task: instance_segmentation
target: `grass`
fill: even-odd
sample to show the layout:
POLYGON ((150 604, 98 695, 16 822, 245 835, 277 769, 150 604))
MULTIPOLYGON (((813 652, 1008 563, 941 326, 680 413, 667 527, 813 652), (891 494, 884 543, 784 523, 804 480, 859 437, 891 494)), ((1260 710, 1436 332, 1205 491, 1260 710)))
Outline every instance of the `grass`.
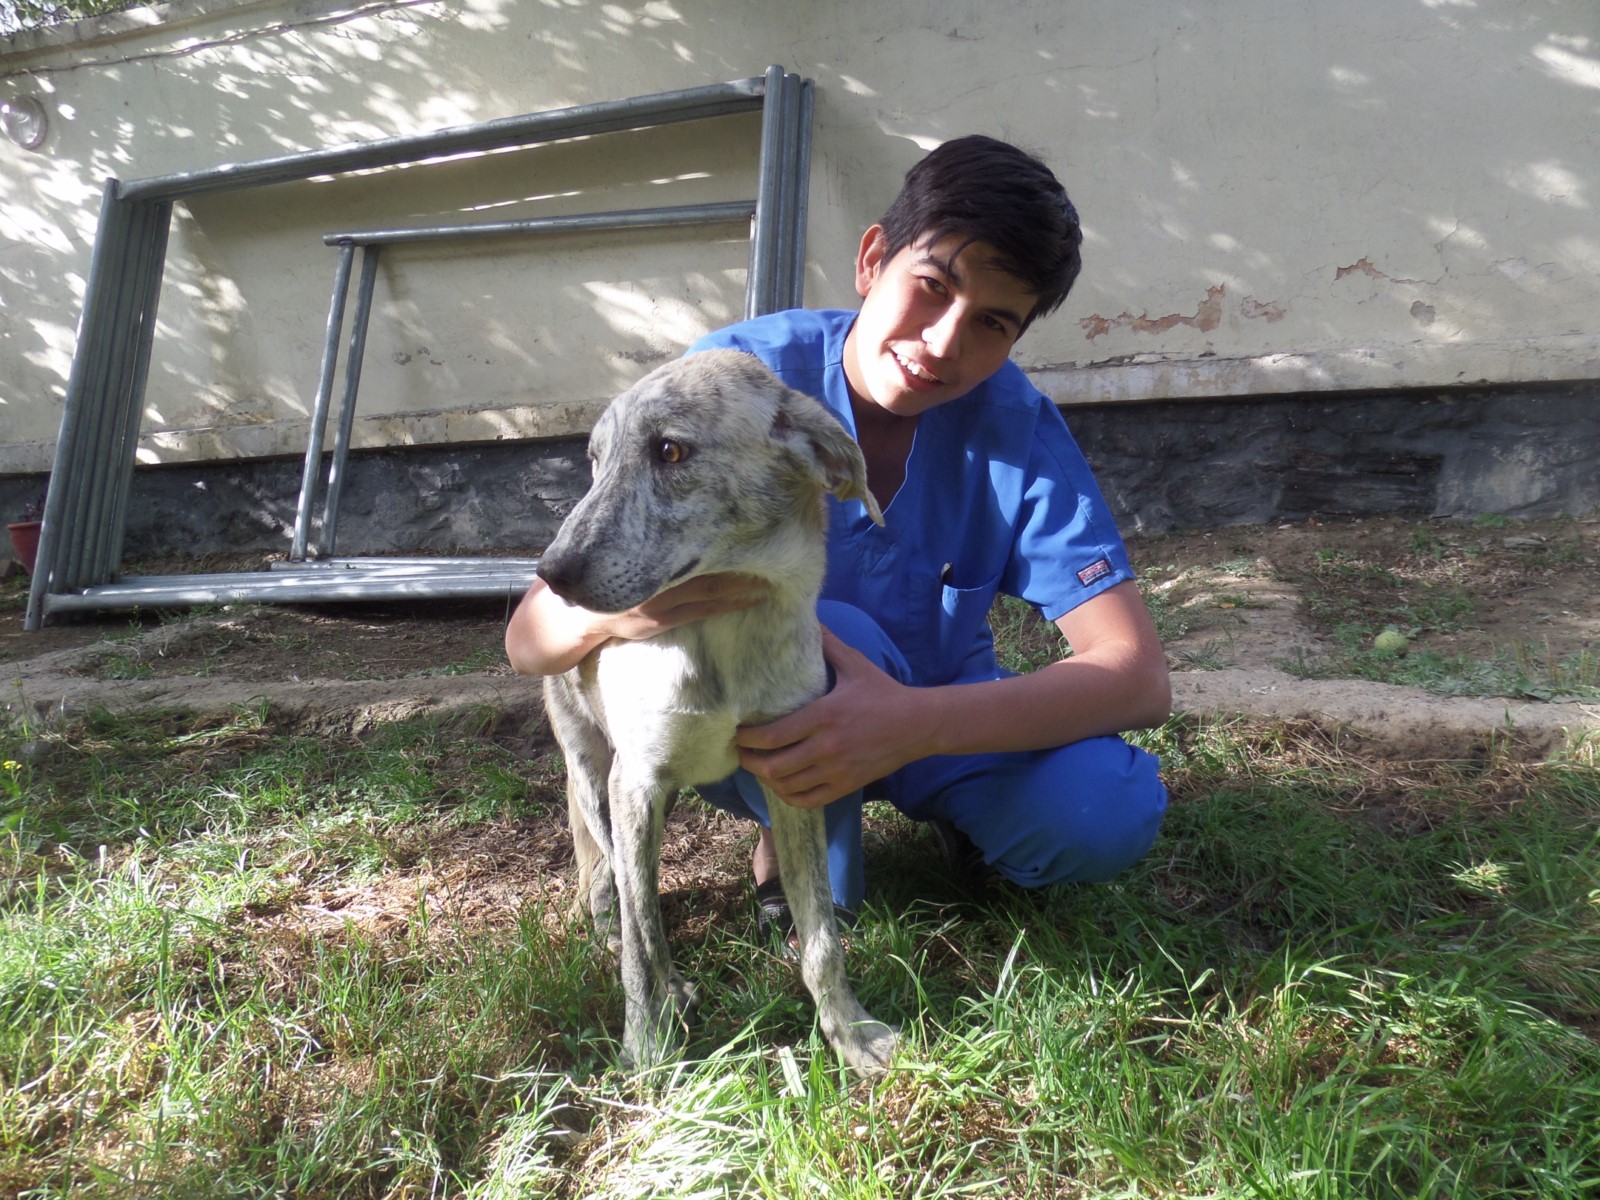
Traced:
MULTIPOLYGON (((1588 562, 1583 542, 1575 536, 1507 538, 1489 542, 1455 531, 1447 535, 1423 528, 1412 533, 1409 554, 1397 562, 1376 563, 1340 549, 1320 549, 1301 579, 1304 612, 1310 624, 1330 639, 1326 654, 1278 664, 1302 678, 1357 678, 1421 688, 1443 695, 1491 696, 1518 699, 1591 701, 1600 699, 1600 661, 1586 646, 1560 654, 1524 641, 1477 645, 1471 654, 1428 644, 1471 632, 1479 620, 1478 602, 1465 582, 1477 561, 1494 551, 1504 559, 1492 577, 1501 581, 1487 592, 1496 596, 1526 580, 1588 562), (1407 653, 1386 651, 1374 645, 1377 635, 1391 629, 1413 642, 1407 653)), ((1502 530, 1506 521, 1481 519, 1475 524, 1482 530, 1502 530)))
POLYGON ((1031 605, 1014 597, 1001 595, 997 598, 989 614, 989 623, 994 635, 995 646, 1002 668, 1019 674, 1030 672, 1070 654, 1070 648, 1057 626, 1043 619, 1031 605))
POLYGON ((1440 695, 1503 697, 1547 701, 1600 701, 1600 657, 1584 648, 1562 656, 1521 643, 1497 648, 1483 656, 1440 652, 1424 648, 1398 654, 1378 649, 1367 626, 1341 626, 1334 635, 1334 653, 1315 660, 1288 660, 1281 665, 1300 678, 1357 678, 1421 688, 1440 695))
MULTIPOLYGON (((1071 654, 1071 649, 1058 628, 1051 622, 1045 621, 1031 605, 1014 597, 1002 595, 997 597, 988 618, 1000 664, 1004 669, 1018 673, 1027 673, 1071 654)), ((1164 642, 1183 636, 1188 629, 1188 615, 1147 578, 1140 578, 1139 587, 1149 609, 1158 634, 1164 642)))
MULTIPOLYGON (((1451 554, 1460 555, 1459 548, 1446 547, 1424 531, 1413 535, 1413 551, 1421 560, 1445 563, 1437 579, 1419 578, 1426 572, 1402 571, 1348 558, 1338 551, 1319 552, 1304 602, 1311 623, 1331 634, 1331 651, 1314 661, 1292 661, 1281 664, 1292 673, 1305 678, 1358 678, 1422 688, 1441 695, 1497 696, 1521 699, 1586 701, 1600 699, 1600 659, 1583 647, 1564 656, 1520 642, 1494 647, 1480 654, 1442 652, 1422 645, 1397 654, 1374 645, 1377 634, 1390 629, 1412 640, 1432 634, 1455 634, 1472 627, 1477 606, 1465 588, 1451 582, 1451 554)), ((1560 544, 1539 549, 1548 555, 1563 552, 1560 544)))
MULTIPOLYGON (((1144 738, 1162 756, 1174 803, 1149 858, 1114 884, 977 898, 952 889, 920 831, 889 812, 873 810, 867 843, 875 892, 849 955, 859 995, 906 1034, 903 1067, 875 1089, 851 1088, 814 1029, 811 1006, 787 964, 755 941, 747 897, 710 861, 667 899, 675 955, 708 995, 681 1061, 634 1078, 614 1067, 622 1006, 613 968, 566 917, 558 848, 559 763, 522 760, 502 743, 491 713, 391 725, 362 738, 290 732, 266 708, 216 718, 90 713, 65 725, 0 730, 0 1193, 22 1197, 984 1197, 1575 1197, 1600 1187, 1600 766, 1593 746, 1532 766, 1490 746, 1476 763, 1375 761, 1307 727, 1177 722, 1144 738)), ((686 822, 724 821, 688 802, 686 822)))

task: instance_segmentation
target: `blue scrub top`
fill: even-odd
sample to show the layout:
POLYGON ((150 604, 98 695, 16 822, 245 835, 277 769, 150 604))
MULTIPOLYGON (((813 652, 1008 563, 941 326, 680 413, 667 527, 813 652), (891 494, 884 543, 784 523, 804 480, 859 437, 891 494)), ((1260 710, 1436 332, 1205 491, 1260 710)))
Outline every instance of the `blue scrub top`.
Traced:
MULTIPOLYGON (((1021 597, 1051 621, 1120 582, 1134 578, 1122 541, 1093 477, 1057 408, 1011 361, 969 394, 921 414, 903 484, 884 512, 885 527, 874 526, 862 502, 830 499, 829 557, 823 596, 857 606, 876 620, 910 663, 915 683, 926 685, 997 678, 999 671, 986 618, 997 593, 1021 597)), ((856 436, 843 362, 843 344, 857 314, 851 311, 796 309, 761 317, 714 332, 692 345, 689 353, 716 348, 742 350, 762 359, 785 383, 820 400, 856 436)))

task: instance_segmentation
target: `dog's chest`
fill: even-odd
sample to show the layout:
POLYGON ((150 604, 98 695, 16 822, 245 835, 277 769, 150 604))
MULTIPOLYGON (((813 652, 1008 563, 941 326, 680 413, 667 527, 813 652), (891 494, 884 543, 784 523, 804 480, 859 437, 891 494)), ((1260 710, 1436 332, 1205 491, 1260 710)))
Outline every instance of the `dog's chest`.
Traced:
POLYGON ((820 652, 816 656, 816 681, 804 678, 813 672, 801 669, 801 682, 793 682, 793 667, 782 673, 789 678, 775 689, 770 682, 771 655, 741 654, 733 664, 724 664, 727 655, 706 657, 703 644, 687 638, 688 645, 664 638, 643 642, 612 643, 600 652, 596 680, 603 699, 606 724, 613 743, 637 761, 648 762, 651 772, 681 787, 726 778, 738 766, 733 739, 742 721, 772 717, 788 711, 822 690, 820 652))
POLYGON ((704 683, 683 649, 658 642, 634 642, 607 646, 601 653, 597 673, 610 739, 634 761, 648 764, 651 773, 682 786, 725 778, 738 766, 733 746, 738 715, 724 704, 706 705, 704 683))

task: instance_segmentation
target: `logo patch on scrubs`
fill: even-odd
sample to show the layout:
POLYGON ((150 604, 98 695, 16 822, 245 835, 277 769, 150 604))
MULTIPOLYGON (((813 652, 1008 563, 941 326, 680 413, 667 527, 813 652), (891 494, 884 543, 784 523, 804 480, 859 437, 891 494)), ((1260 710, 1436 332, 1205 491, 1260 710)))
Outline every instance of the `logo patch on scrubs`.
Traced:
POLYGON ((1086 587, 1111 574, 1113 569, 1108 560, 1103 558, 1076 572, 1077 577, 1082 585, 1086 587))

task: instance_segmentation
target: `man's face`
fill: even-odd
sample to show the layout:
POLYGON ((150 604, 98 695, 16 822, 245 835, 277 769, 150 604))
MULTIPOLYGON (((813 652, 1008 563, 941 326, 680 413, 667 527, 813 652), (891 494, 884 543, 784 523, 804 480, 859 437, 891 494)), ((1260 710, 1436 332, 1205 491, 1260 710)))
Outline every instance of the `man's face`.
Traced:
POLYGON ((972 243, 950 260, 959 238, 913 243, 886 260, 880 227, 874 225, 864 236, 858 256, 855 285, 864 302, 845 344, 844 365, 854 395, 898 417, 914 416, 967 393, 997 371, 1007 359, 1037 298, 1015 277, 988 264, 995 252, 985 243, 972 243))

